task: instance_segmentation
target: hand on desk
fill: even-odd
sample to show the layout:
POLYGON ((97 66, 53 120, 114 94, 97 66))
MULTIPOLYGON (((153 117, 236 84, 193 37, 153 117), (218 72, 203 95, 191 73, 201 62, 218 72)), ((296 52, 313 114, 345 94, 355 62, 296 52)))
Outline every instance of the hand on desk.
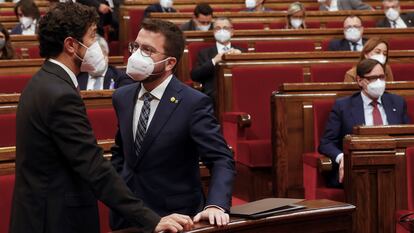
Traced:
POLYGON ((344 158, 342 158, 340 162, 339 169, 339 183, 343 183, 344 173, 344 158))
POLYGON ((193 219, 194 222, 198 222, 201 220, 209 220, 209 223, 212 225, 216 224, 215 223, 219 226, 223 226, 228 224, 229 222, 229 215, 222 210, 216 207, 209 207, 207 208, 196 215, 193 219))
POLYGON ((162 218, 156 227, 154 231, 155 232, 164 232, 162 231, 171 232, 180 232, 184 230, 190 230, 193 226, 193 222, 190 217, 186 215, 176 214, 172 214, 162 218))

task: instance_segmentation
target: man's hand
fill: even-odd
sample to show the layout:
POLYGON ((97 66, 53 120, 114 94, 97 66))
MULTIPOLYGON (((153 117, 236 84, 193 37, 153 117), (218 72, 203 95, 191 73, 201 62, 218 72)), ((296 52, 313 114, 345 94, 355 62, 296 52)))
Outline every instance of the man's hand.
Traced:
POLYGON ((229 215, 227 214, 222 210, 218 208, 214 207, 209 207, 207 208, 196 215, 193 219, 194 222, 198 222, 201 220, 209 220, 210 225, 214 225, 215 223, 219 226, 223 226, 228 224, 229 222, 229 215))
POLYGON ((343 183, 344 173, 344 159, 343 156, 340 162, 339 169, 338 174, 339 172, 339 183, 343 183))
POLYGON ((214 60, 214 64, 218 64, 222 59, 223 53, 219 53, 212 59, 214 60))
POLYGON ((112 12, 112 10, 108 5, 104 4, 100 4, 99 7, 98 11, 100 12, 98 13, 104 14, 108 14, 106 13, 112 12))
POLYGON ((162 218, 156 227, 154 231, 155 232, 160 232, 164 231, 173 232, 179 232, 185 230, 190 230, 193 226, 193 222, 190 217, 186 215, 176 214, 172 214, 162 218))
POLYGON ((231 48, 230 50, 225 53, 227 54, 241 54, 242 53, 239 49, 231 48))

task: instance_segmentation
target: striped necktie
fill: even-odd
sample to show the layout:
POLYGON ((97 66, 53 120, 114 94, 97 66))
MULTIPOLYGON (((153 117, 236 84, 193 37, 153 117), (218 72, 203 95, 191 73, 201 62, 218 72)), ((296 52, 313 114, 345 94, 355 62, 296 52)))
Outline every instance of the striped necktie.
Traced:
POLYGON ((153 99, 154 97, 148 92, 143 95, 144 101, 141 111, 139 119, 137 126, 136 135, 134 143, 135 151, 137 157, 139 157, 143 141, 146 133, 147 125, 150 113, 150 103, 153 99))

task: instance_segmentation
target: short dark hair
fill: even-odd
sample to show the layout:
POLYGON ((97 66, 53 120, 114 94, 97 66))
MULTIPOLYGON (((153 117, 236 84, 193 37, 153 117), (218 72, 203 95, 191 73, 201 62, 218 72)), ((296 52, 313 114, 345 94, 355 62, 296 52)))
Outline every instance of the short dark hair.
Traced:
POLYGON ((349 15, 345 17, 343 21, 344 22, 349 18, 358 18, 361 23, 361 26, 363 26, 363 22, 361 17, 357 15, 349 15))
POLYGON ((204 15, 208 16, 206 15, 211 15, 213 14, 213 10, 209 4, 205 3, 200 3, 198 4, 197 4, 194 10, 194 15, 197 17, 199 17, 200 14, 204 15))
POLYGON ((40 13, 38 8, 34 2, 35 1, 29 0, 22 0, 18 2, 17 2, 14 8, 14 12, 17 18, 18 16, 18 11, 19 7, 24 16, 31 17, 34 19, 39 19, 40 17, 40 13))
POLYGON ((364 59, 358 63, 356 68, 357 74, 360 78, 364 78, 364 76, 372 71, 375 66, 379 64, 385 70, 383 65, 379 62, 377 60, 371 59, 364 59))
POLYGON ((47 58, 58 56, 63 50, 63 45, 64 41, 67 37, 71 37, 83 43, 83 38, 88 29, 93 25, 98 23, 99 17, 95 9, 91 7, 76 3, 68 2, 66 3, 59 3, 44 16, 40 19, 39 23, 38 36, 39 40, 40 56, 47 58))
POLYGON ((171 22, 155 19, 145 18, 140 27, 146 30, 157 33, 161 33, 165 38, 164 50, 166 55, 171 56, 176 58, 178 63, 182 56, 184 49, 185 45, 185 41, 183 33, 178 26, 171 22))
POLYGON ((5 36, 5 44, 2 50, 2 54, 0 59, 10 59, 14 58, 14 50, 12 46, 9 34, 6 28, 0 22, 0 32, 4 34, 5 36))

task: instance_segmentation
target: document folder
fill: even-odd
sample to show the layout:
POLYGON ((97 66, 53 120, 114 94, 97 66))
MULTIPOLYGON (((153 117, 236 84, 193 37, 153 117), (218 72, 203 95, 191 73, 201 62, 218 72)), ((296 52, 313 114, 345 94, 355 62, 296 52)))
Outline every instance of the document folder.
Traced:
POLYGON ((260 200, 256 201, 233 207, 231 206, 230 215, 239 217, 255 219, 269 216, 281 213, 283 213, 306 208, 303 206, 295 204, 304 200, 302 199, 275 198, 267 198, 260 200))

